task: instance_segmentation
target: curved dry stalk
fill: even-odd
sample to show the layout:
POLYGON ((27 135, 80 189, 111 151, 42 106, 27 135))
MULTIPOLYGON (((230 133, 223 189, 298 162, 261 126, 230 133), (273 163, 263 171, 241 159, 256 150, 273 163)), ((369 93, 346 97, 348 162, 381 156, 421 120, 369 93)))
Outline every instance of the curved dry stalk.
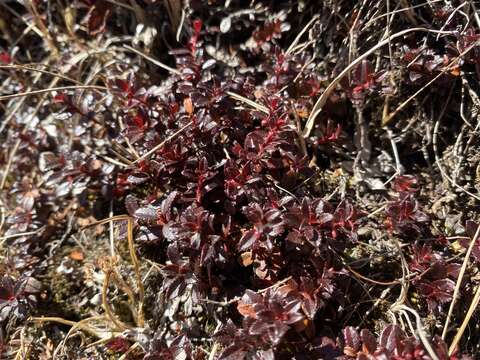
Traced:
POLYGON ((456 32, 448 31, 439 32, 435 30, 424 28, 410 28, 394 34, 383 40, 371 48, 353 61, 342 71, 337 76, 327 87, 315 104, 304 128, 304 137, 308 137, 313 129, 316 117, 320 114, 331 93, 334 89, 345 76, 360 63, 369 56, 384 46, 389 44, 392 40, 413 32, 425 32, 440 33, 448 35, 456 34, 456 32))
POLYGON ((104 319, 104 316, 95 316, 93 317, 92 317, 81 320, 71 327, 68 332, 64 339, 61 341, 55 350, 54 353, 55 354, 61 351, 64 347, 68 339, 72 336, 73 332, 77 329, 79 329, 79 325, 81 325, 87 323, 92 320, 104 319))
MULTIPOLYGON (((413 336, 418 340, 418 336, 412 323, 409 317, 407 312, 404 310, 399 310, 400 315, 403 315, 407 323, 409 329, 413 336)), ((399 319, 403 326, 405 331, 405 326, 403 323, 401 316, 399 316, 399 319)))
MULTIPOLYGON (((465 28, 460 31, 460 33, 464 33, 464 32, 467 28, 469 24, 470 20, 468 16, 465 12, 459 10, 463 7, 469 3, 465 1, 462 3, 453 10, 448 17, 444 22, 440 30, 444 30, 450 23, 455 16, 457 12, 461 14, 466 18, 467 22, 465 25, 465 28)), ((439 36, 439 35, 438 34, 436 39, 438 42, 439 36)))
MULTIPOLYGON (((133 236, 133 220, 130 216, 126 215, 117 215, 104 219, 94 222, 82 228, 83 231, 86 228, 97 225, 102 225, 108 223, 112 221, 116 221, 120 220, 127 221, 127 239, 129 251, 136 278, 138 293, 137 320, 137 324, 140 328, 144 326, 144 315, 143 311, 144 297, 144 288, 142 279, 140 271, 140 264, 135 251, 133 236)), ((106 276, 110 277, 109 271, 106 271, 106 276)), ((106 293, 106 290, 102 294, 106 293)), ((104 286, 105 288, 105 281, 104 286)))
POLYGON ((398 280, 390 281, 378 281, 367 277, 359 273, 349 266, 348 264, 344 263, 344 265, 347 269, 350 272, 356 277, 361 280, 377 285, 384 286, 389 286, 396 285, 401 283, 402 282, 398 280))
POLYGON ((395 309, 391 309, 399 311, 397 310, 402 310, 407 311, 414 315, 414 316, 416 320, 417 331, 421 341, 423 345, 427 351, 430 357, 434 360, 440 360, 439 358, 433 349, 424 330, 423 329, 423 325, 420 317, 418 313, 413 309, 405 305, 401 304, 402 305, 397 305, 395 309))
MULTIPOLYGON (((103 336, 95 329, 91 327, 80 322, 77 322, 64 319, 60 317, 34 317, 30 319, 35 322, 54 322, 69 326, 76 326, 76 328, 80 329, 98 338, 103 338, 103 336)), ((116 336, 122 333, 118 332, 111 332, 112 335, 116 336)))
POLYGON ((398 240, 394 239, 395 246, 396 246, 401 259, 402 267, 401 291, 396 301, 391 307, 395 308, 402 305, 406 302, 408 294, 409 287, 409 283, 406 278, 411 275, 409 271, 407 262, 401 248, 401 246, 398 240))
POLYGON ((105 278, 103 283, 102 292, 102 304, 107 315, 110 320, 120 329, 125 330, 130 329, 130 327, 119 320, 117 319, 115 315, 114 315, 107 298, 107 293, 111 275, 112 275, 112 271, 108 269, 105 273, 105 278))
POLYGON ((441 337, 444 340, 447 332, 451 316, 452 316, 454 306, 457 298, 459 294, 461 283, 463 279, 469 260, 472 251, 475 244, 477 240, 480 235, 480 226, 478 226, 473 238, 470 243, 464 258, 455 287, 451 303, 450 304, 445 323, 443 329, 441 337))
MULTIPOLYGON (((135 306, 135 300, 134 293, 131 287, 123 278, 116 267, 114 266, 112 269, 112 278, 113 280, 117 285, 127 296, 132 306, 135 306)), ((136 317, 137 313, 133 315, 136 317)))
POLYGON ((182 10, 182 11, 179 25, 178 25, 176 33, 176 41, 179 42, 180 42, 180 38, 184 24, 186 16, 186 12, 184 7, 182 10))
MULTIPOLYGON (((353 274, 357 278, 368 282, 377 285, 390 287, 396 285, 402 285, 402 290, 399 298, 406 300, 406 294, 408 290, 408 285, 412 278, 420 278, 431 270, 427 269, 420 273, 410 273, 406 264, 406 259, 401 251, 401 247, 397 240, 397 246, 401 257, 402 267, 402 278, 397 280, 389 281, 380 281, 369 278, 359 273, 350 266, 345 261, 343 264, 347 270, 353 274)), ((399 303, 397 299, 397 304, 399 303)))

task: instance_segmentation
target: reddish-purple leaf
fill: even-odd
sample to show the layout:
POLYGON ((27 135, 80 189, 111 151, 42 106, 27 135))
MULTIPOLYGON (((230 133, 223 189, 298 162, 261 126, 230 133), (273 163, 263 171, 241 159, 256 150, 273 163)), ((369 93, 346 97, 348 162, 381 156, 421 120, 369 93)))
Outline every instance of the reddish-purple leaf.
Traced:
POLYGON ((361 342, 360 337, 357 331, 353 327, 349 326, 350 327, 346 327, 343 331, 343 333, 345 344, 345 346, 350 348, 350 351, 352 351, 355 353, 359 351, 361 346, 361 342))
POLYGON ((402 354, 403 348, 402 341, 404 337, 404 333, 398 326, 394 325, 388 325, 382 332, 380 336, 379 342, 380 346, 384 348, 393 354, 398 355, 402 354))
POLYGON ((134 212, 134 216, 140 220, 144 221, 148 221, 152 222, 157 220, 157 209, 152 206, 148 206, 150 207, 143 207, 138 209, 134 212))

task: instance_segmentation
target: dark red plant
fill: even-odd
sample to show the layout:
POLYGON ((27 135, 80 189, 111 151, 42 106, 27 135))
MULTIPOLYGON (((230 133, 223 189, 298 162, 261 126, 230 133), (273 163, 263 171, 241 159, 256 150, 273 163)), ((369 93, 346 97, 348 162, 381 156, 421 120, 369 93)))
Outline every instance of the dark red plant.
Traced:
POLYGON ((429 219, 427 215, 419 209, 419 202, 415 199, 413 194, 405 193, 400 193, 397 199, 389 203, 389 204, 386 208, 385 212, 387 216, 386 223, 387 226, 390 231, 395 231, 401 233, 411 230, 417 231, 417 232, 421 230, 419 224, 427 222, 429 219))
POLYGON ((9 64, 13 62, 13 60, 9 53, 4 51, 3 51, 1 52, 0 53, 0 63, 7 64, 9 64))
POLYGON ((291 295, 292 289, 290 286, 286 285, 275 289, 268 289, 264 294, 260 294, 247 290, 237 305, 237 309, 244 318, 244 322, 243 327, 247 330, 249 334, 263 338, 274 345, 278 344, 289 328, 304 318, 304 314, 301 313, 301 303, 296 296, 291 295))
MULTIPOLYGON (((369 330, 362 330, 360 333, 352 327, 348 327, 343 330, 343 342, 344 340, 343 351, 346 359, 369 360, 393 359, 398 360, 422 360, 431 359, 430 355, 419 340, 412 337, 407 337, 403 331, 396 325, 388 325, 382 332, 378 340, 369 330)), ((446 345, 440 338, 435 337, 431 343, 436 356, 440 359, 453 360, 459 359, 456 355, 449 356, 446 345)))
MULTIPOLYGON (((0 68, 2 87, 0 121, 0 240, 13 263, 0 268, 0 345, 20 333, 34 358, 45 337, 34 337, 38 330, 58 337, 67 331, 63 325, 38 323, 30 330, 27 318, 36 311, 54 317, 66 286, 76 289, 67 300, 72 321, 110 309, 123 324, 109 342, 89 347, 87 351, 129 352, 131 359, 286 359, 429 360, 431 356, 421 340, 395 325, 389 325, 388 307, 399 299, 400 283, 409 282, 404 300, 426 320, 432 331, 445 320, 445 308, 452 298, 462 255, 457 243, 468 249, 478 225, 467 221, 465 229, 469 238, 451 242, 451 236, 462 236, 464 220, 475 216, 475 200, 441 180, 433 155, 454 175, 450 155, 466 154, 457 178, 463 189, 474 189, 476 95, 480 75, 479 36, 471 4, 429 2, 389 9, 379 2, 331 1, 253 1, 246 7, 243 1, 75 0, 67 10, 60 1, 37 0, 32 2, 6 2, 5 7, 19 13, 8 24, 0 14, 0 63, 16 65, 0 68), (117 262, 105 298, 98 302, 100 270, 94 266, 98 257, 114 252, 117 262), (125 238, 125 222, 117 227, 87 228, 82 225, 126 213, 133 219, 133 238, 125 238), (308 137, 304 134, 318 99, 325 100, 308 137), (143 301, 144 325, 125 308, 136 307, 143 301), (360 159, 357 138, 364 136, 372 145, 360 159), (41 298, 33 277, 47 279, 48 291, 41 298), (395 175, 389 189, 384 189, 400 161, 408 175, 395 175), (130 251, 136 251, 144 288, 138 287, 137 266, 130 251), (393 111, 395 116, 387 127, 378 126, 380 119, 393 111), (439 138, 436 148, 424 133, 433 133, 439 138), (82 246, 82 256, 72 256, 71 246, 82 246), (362 115, 367 132, 358 133, 362 115), (385 28, 396 36, 386 43, 385 28), (361 55, 383 42, 369 57, 361 55), (29 331, 14 332, 17 322, 29 331), (365 189, 364 183, 379 185, 365 189)), ((480 261, 479 239, 473 245, 474 266, 467 269, 461 296, 467 300, 477 281, 475 265, 480 261)), ((428 339, 439 359, 457 360, 461 355, 448 355, 444 342, 434 337, 428 339)), ((478 336, 474 333, 460 345, 471 351, 478 336)), ((63 347, 72 349, 73 339, 63 347)))
POLYGON ((4 323, 13 319, 17 319, 21 320, 25 319, 37 302, 36 296, 41 290, 41 285, 35 278, 25 275, 15 280, 11 277, 5 274, 0 280, 0 323, 4 323))

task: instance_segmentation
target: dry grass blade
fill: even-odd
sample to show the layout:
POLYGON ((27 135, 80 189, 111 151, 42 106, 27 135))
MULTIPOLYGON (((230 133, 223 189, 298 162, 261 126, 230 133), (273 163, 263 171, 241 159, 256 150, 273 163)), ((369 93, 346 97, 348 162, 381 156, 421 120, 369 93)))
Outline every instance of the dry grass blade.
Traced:
MULTIPOLYGON (((93 317, 87 318, 79 321, 69 329, 68 333, 66 335, 58 345, 54 352, 53 356, 55 359, 55 354, 57 354, 64 348, 66 343, 70 337, 72 337, 76 330, 79 329, 81 330, 82 325, 84 325, 96 332, 96 331, 93 326, 85 325, 88 323, 94 321, 100 320, 104 320, 106 318, 103 316, 95 316, 93 317)), ((100 340, 101 341, 107 341, 113 337, 108 335, 105 339, 105 337, 100 340)), ((100 333, 98 333, 96 337, 100 337, 100 333)))
MULTIPOLYGON (((102 334, 97 330, 83 323, 82 321, 78 322, 67 320, 60 317, 32 317, 32 321, 40 323, 47 322, 54 322, 73 327, 80 329, 98 338, 103 338, 102 334)), ((111 332, 111 336, 108 338, 121 334, 118 332, 111 332)))
POLYGON ((33 90, 28 92, 24 92, 13 94, 0 96, 0 101, 7 100, 14 98, 33 95, 40 94, 48 93, 48 92, 68 90, 84 89, 103 90, 107 90, 107 88, 103 86, 91 85, 74 85, 76 86, 71 86, 55 87, 44 89, 37 90, 33 90))
POLYGON ((406 7, 392 11, 384 13, 369 20, 364 26, 366 28, 378 20, 385 17, 389 17, 392 15, 404 12, 410 11, 414 9, 420 8, 425 6, 444 1, 445 0, 429 0, 429 1, 418 4, 408 7, 406 7))
POLYGON ((296 37, 286 51, 287 56, 288 55, 291 54, 294 49, 300 40, 303 35, 315 22, 319 17, 319 15, 315 15, 304 27, 296 37))
POLYGON ((34 19, 38 26, 38 27, 42 33, 42 38, 47 42, 48 46, 52 52, 52 55, 56 57, 57 56, 59 52, 51 36, 49 31, 45 25, 43 20, 42 17, 37 10, 37 6, 35 1, 33 0, 28 0, 26 3, 32 14, 34 19))
MULTIPOLYGON (((9 154, 8 160, 3 175, 2 179, 0 183, 0 190, 4 188, 15 156, 21 144, 21 138, 18 138, 9 154)), ((34 110, 27 121, 27 126, 25 126, 21 133, 25 134, 29 127, 32 122, 35 118, 37 114, 44 105, 46 98, 46 91, 41 98, 34 110)), ((53 78, 50 83, 49 88, 50 89, 54 88, 60 78, 53 78)))
POLYGON ((149 61, 154 64, 170 72, 171 73, 179 75, 181 74, 181 72, 161 62, 150 56, 145 54, 139 50, 127 45, 124 45, 125 48, 135 53, 149 61))
MULTIPOLYGON (((126 215, 119 215, 97 221, 90 224, 82 228, 82 230, 93 226, 106 224, 113 221, 127 221, 127 239, 129 251, 134 271, 137 284, 138 292, 137 318, 137 322, 139 327, 143 327, 144 323, 144 318, 143 307, 145 291, 144 289, 143 282, 140 271, 140 265, 135 249, 134 245, 133 230, 133 220, 130 216, 126 215)), ((106 293, 106 289, 108 288, 107 274, 109 278, 111 275, 107 270, 106 275, 106 279, 104 283, 104 290, 102 296, 106 293)), ((105 299, 104 306, 106 303, 106 297, 105 299)))
MULTIPOLYGON (((180 71, 162 63, 154 58, 134 48, 127 45, 123 46, 144 58, 154 64, 172 73, 177 75, 181 75, 180 71)), ((230 91, 227 91, 227 94, 234 99, 242 102, 264 113, 269 114, 268 108, 249 99, 245 97, 230 91)), ((140 162, 140 159, 135 160, 140 162)))
POLYGON ((452 70, 455 65, 462 59, 462 57, 472 50, 472 49, 479 44, 476 42, 471 45, 458 56, 455 58, 445 67, 431 80, 406 100, 399 105, 394 111, 382 119, 382 126, 387 126, 398 113, 402 110, 415 98, 427 88, 443 75, 447 72, 452 70))
POLYGON ((132 163, 137 163, 141 161, 146 159, 160 149, 167 143, 173 139, 184 131, 193 124, 190 122, 175 132, 153 148, 141 156, 132 163))
POLYGON ((448 351, 449 355, 452 355, 454 351, 455 351, 460 340, 470 320, 480 301, 480 286, 478 286, 469 308, 465 317, 452 342, 450 346, 448 351))
POLYGON ((369 56, 395 39, 410 33, 417 32, 426 32, 439 33, 449 35, 453 35, 457 32, 445 31, 441 32, 425 28, 410 28, 394 34, 383 40, 350 63, 327 87, 315 104, 307 120, 303 133, 304 137, 308 137, 313 129, 317 117, 321 112, 331 93, 343 78, 359 64, 369 56))
POLYGON ((477 240, 480 235, 480 226, 478 226, 473 238, 470 243, 464 258, 455 287, 452 300, 448 311, 446 320, 443 329, 441 337, 444 339, 448 330, 449 325, 455 303, 458 297, 462 281, 468 264, 471 253, 475 244, 477 240))
POLYGON ((74 83, 78 85, 82 85, 82 83, 72 78, 59 73, 54 72, 46 70, 39 69, 28 65, 20 64, 17 64, 13 65, 0 65, 0 69, 9 69, 22 70, 36 72, 53 76, 58 77, 64 80, 74 83))
POLYGON ((243 96, 227 90, 227 94, 234 99, 242 102, 266 114, 270 114, 268 108, 263 105, 257 103, 243 96))
POLYGON ((34 235, 43 230, 45 228, 43 227, 33 231, 25 232, 21 233, 13 234, 6 236, 1 236, 0 239, 0 244, 1 244, 7 240, 9 239, 26 236, 34 235))

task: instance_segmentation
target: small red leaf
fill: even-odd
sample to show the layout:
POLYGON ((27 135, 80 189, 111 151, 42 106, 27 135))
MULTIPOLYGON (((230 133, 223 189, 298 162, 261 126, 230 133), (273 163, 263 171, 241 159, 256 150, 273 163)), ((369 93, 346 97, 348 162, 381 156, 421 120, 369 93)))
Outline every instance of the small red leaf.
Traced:
POLYGON ((6 52, 0 52, 0 63, 7 64, 9 64, 13 62, 13 60, 11 56, 6 52))

